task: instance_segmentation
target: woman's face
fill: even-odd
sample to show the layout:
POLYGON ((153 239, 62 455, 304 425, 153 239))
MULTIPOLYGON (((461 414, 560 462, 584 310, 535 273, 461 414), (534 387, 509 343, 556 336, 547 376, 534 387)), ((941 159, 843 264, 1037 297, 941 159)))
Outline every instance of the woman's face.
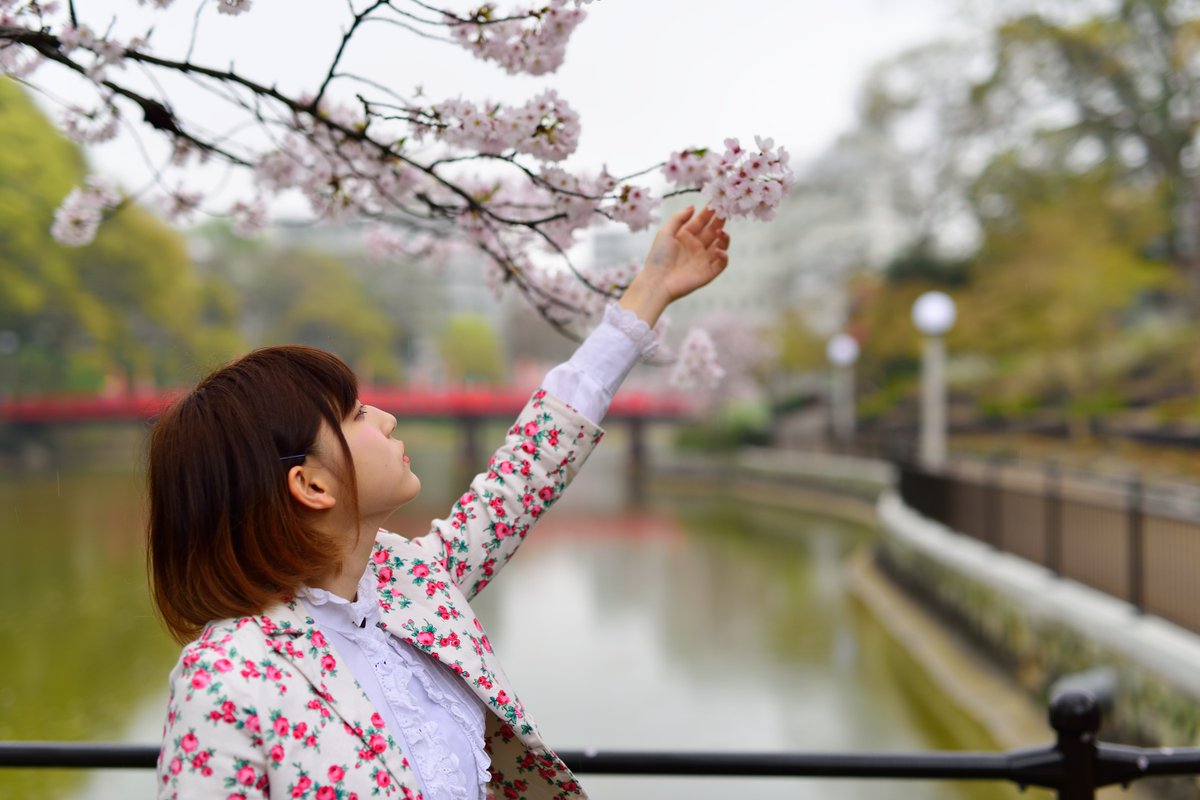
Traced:
POLYGON ((359 514, 364 522, 380 521, 399 507, 413 500, 419 493, 421 487, 420 480, 411 469, 404 442, 391 436, 396 426, 396 417, 373 406, 362 404, 342 424, 342 432, 352 455, 358 490, 359 514))

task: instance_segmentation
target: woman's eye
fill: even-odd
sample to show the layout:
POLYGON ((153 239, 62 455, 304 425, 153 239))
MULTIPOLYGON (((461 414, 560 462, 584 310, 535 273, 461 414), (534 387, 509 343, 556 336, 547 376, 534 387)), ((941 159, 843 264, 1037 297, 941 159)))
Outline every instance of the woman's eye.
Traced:
POLYGON ((360 406, 355 418, 356 419, 360 419, 364 417, 366 413, 366 405, 360 406))

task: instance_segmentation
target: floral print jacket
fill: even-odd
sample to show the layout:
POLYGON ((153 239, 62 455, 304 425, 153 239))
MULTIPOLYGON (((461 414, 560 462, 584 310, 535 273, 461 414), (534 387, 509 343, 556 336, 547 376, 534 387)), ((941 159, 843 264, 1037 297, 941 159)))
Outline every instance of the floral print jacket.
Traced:
MULTIPOLYGON (((303 606, 294 600, 266 610, 262 615, 212 622, 197 640, 185 647, 170 679, 171 693, 158 768, 159 798, 305 798, 316 800, 420 797, 419 784, 396 739, 303 606)), ((369 565, 377 580, 383 624, 389 631, 451 667, 490 709, 484 737, 493 763, 489 795, 507 800, 584 797, 579 784, 542 738, 500 666, 485 631, 468 604, 512 555, 537 519, 559 497, 604 432, 555 397, 541 390, 534 394, 484 472, 456 502, 447 518, 435 521, 429 534, 412 540, 381 530, 369 565)))

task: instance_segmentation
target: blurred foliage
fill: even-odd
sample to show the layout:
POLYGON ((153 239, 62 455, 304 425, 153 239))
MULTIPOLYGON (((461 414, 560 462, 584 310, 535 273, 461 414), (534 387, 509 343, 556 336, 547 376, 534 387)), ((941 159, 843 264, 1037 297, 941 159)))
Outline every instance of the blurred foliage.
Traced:
POLYGON ((138 206, 125 206, 88 247, 76 249, 59 246, 48 234, 55 210, 65 195, 85 177, 85 165, 78 148, 59 134, 12 82, 0 81, 0 277, 0 326, 15 335, 18 348, 4 378, 21 391, 97 389, 110 379, 129 387, 137 384, 169 382, 183 376, 199 353, 210 350, 228 355, 239 344, 236 338, 198 324, 212 288, 193 272, 181 239, 138 206))
POLYGON ((717 452, 734 450, 743 446, 766 446, 770 444, 770 415, 768 409, 759 402, 726 403, 716 413, 681 428, 675 438, 675 444, 679 449, 717 452))
POLYGON ((247 279, 240 288, 243 314, 254 323, 259 332, 255 339, 264 343, 286 342, 311 345, 338 353, 365 380, 395 381, 400 377, 398 360, 393 356, 396 332, 384 309, 376 302, 344 261, 321 251, 271 248, 254 254, 254 267, 247 271, 247 279))
POLYGON ((1003 126, 1029 136, 1028 161, 1104 164, 1121 181, 1143 180, 1157 184, 1167 258, 1193 276, 1192 308, 1200 307, 1200 165, 1194 139, 1200 126, 1200 18, 1194 0, 1119 0, 1108 11, 1081 19, 1076 15, 1024 14, 998 27, 993 43, 994 70, 973 88, 973 96, 991 128, 1003 126))
POLYGON ((447 379, 455 382, 499 384, 503 382, 507 371, 506 364, 497 334, 485 317, 464 314, 453 317, 441 334, 439 341, 439 349, 447 379))
MULTIPOLYGON (((1182 0, 1116 0, 1083 6, 1014 4, 983 50, 932 43, 880 65, 863 89, 862 125, 891 141, 892 152, 906 154, 912 208, 898 208, 910 228, 909 246, 881 270, 863 270, 849 284, 847 329, 863 346, 857 369, 859 417, 909 424, 915 419, 922 342, 910 318, 913 300, 932 288, 950 293, 958 307, 958 322, 947 335, 951 400, 956 420, 1048 420, 1082 434, 1100 420, 1118 418, 1140 426, 1200 420, 1200 350, 1195 345, 1200 319, 1200 111, 1200 5, 1182 0)), ((778 327, 786 347, 776 364, 781 371, 826 368, 815 342, 806 340, 801 319, 787 319, 778 327)))

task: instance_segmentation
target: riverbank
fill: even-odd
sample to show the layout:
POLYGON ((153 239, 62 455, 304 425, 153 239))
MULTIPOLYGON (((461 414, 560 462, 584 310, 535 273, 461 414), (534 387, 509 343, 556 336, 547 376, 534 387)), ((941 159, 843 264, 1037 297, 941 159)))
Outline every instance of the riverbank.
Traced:
MULTIPOLYGON (((852 594, 945 692, 949 699, 980 724, 998 750, 1040 745, 1053 738, 1044 709, 1038 706, 1021 686, 989 660, 987 656, 897 586, 877 566, 869 548, 859 549, 846 566, 845 578, 852 594)), ((654 490, 678 494, 706 495, 718 480, 722 490, 745 502, 835 516, 877 529, 880 525, 875 497, 886 488, 891 472, 877 462, 864 462, 849 483, 839 476, 855 472, 855 462, 826 456, 802 460, 794 454, 766 454, 757 451, 718 461, 694 459, 655 465, 654 490), (820 473, 821 466, 835 466, 831 471, 820 473)))
MULTIPOLYGON (((1053 739, 1044 702, 996 654, 927 601, 889 576, 870 548, 863 548, 847 563, 845 578, 852 594, 943 692, 948 701, 979 723, 997 750, 1043 745, 1053 739)), ((893 480, 887 465, 857 459, 755 450, 716 460, 688 459, 660 465, 656 473, 656 488, 701 494, 711 489, 713 481, 743 501, 832 515, 882 529, 879 498, 888 494, 893 480)), ((1152 798, 1189 796, 1191 782, 1175 780, 1169 784, 1144 782, 1130 790, 1112 787, 1096 792, 1099 798, 1152 798)), ((1050 796, 1049 792, 1033 789, 1030 796, 1050 796)))

